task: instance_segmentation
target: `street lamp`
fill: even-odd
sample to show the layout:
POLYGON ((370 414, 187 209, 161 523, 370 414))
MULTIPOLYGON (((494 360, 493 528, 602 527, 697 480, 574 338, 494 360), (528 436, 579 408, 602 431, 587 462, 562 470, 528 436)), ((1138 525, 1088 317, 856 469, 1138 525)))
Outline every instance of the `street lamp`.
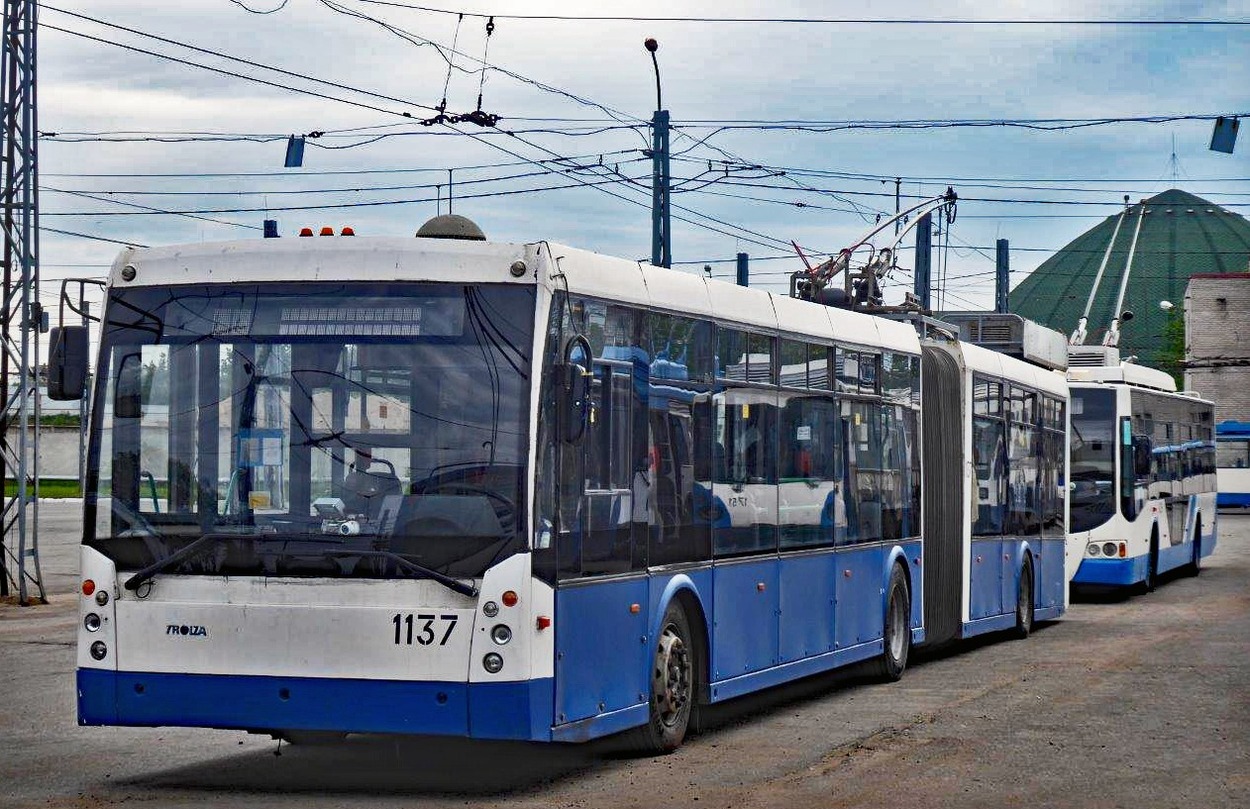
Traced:
POLYGON ((652 265, 671 267, 670 205, 669 146, 669 112, 662 108, 661 88, 657 56, 658 42, 653 38, 647 38, 643 45, 651 55, 656 79, 656 107, 651 124, 653 138, 652 145, 653 170, 652 241, 652 265))

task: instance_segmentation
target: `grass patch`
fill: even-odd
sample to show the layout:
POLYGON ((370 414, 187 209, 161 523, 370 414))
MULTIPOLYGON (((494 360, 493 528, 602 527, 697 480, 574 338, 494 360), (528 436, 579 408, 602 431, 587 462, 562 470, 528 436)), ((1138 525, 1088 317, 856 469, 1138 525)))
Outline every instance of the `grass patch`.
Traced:
MULTIPOLYGON (((43 479, 40 483, 39 492, 41 498, 58 498, 81 497, 81 490, 77 480, 52 479, 43 479)), ((5 497, 14 497, 17 490, 16 482, 12 480, 5 480, 5 497)))

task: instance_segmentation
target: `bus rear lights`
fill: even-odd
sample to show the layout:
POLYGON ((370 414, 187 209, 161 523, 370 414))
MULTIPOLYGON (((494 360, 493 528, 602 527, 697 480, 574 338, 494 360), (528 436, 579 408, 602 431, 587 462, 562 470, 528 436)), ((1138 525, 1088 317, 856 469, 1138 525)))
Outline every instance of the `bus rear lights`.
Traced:
MULTIPOLYGON (((1103 545, 1102 551, 1105 555, 1111 557, 1117 555, 1117 547, 1115 542, 1108 542, 1103 545)), ((1124 555, 1121 551, 1120 556, 1124 555)))
POLYGON ((484 668, 488 673, 493 674, 499 673, 503 667, 503 657, 497 653, 492 652, 487 654, 483 657, 482 664, 484 668))
POLYGON ((483 604, 482 609, 485 616, 492 618, 496 617, 499 612, 499 607, 497 603, 493 601, 488 601, 483 604))
POLYGON ((109 593, 104 589, 96 591, 95 596, 95 602, 100 606, 105 606, 109 600, 109 593))
POLYGON ((515 606, 519 600, 517 593, 511 590, 503 592, 501 599, 504 606, 509 607, 515 606))
POLYGON ((551 626, 552 622, 551 618, 547 616, 538 616, 536 620, 536 629, 539 631, 545 630, 551 626))
POLYGON ((498 645, 506 645, 512 638, 513 634, 511 628, 503 624, 498 624, 493 627, 491 631, 491 639, 498 645))
POLYGON ((107 645, 102 641, 95 641, 89 648, 90 655, 95 660, 99 661, 104 659, 107 654, 107 645))
POLYGON ((1099 556, 1101 552, 1101 547, 1097 544, 1090 544, 1087 548, 1087 553, 1091 556, 1099 556))
POLYGON ((83 625, 86 630, 91 633, 97 632, 100 630, 102 622, 100 616, 95 613, 89 613, 84 617, 83 625))
POLYGON ((82 592, 84 596, 89 597, 95 592, 96 588, 95 582, 91 579, 87 579, 82 582, 82 592))

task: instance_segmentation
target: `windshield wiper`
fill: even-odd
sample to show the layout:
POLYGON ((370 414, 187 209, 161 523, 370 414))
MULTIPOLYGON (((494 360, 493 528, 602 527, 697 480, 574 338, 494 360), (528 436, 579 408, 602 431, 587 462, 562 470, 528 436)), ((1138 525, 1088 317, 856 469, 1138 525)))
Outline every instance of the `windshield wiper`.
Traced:
POLYGON ((124 588, 133 591, 156 575, 201 553, 217 541, 234 538, 240 535, 234 534, 209 533, 202 536, 181 549, 155 562, 139 571, 124 583, 124 588))
POLYGON ((401 555, 391 551, 375 550, 344 550, 325 550, 322 555, 329 556, 383 558, 394 562, 399 566, 424 577, 433 580, 458 593, 470 597, 475 597, 480 593, 476 587, 412 561, 401 555))

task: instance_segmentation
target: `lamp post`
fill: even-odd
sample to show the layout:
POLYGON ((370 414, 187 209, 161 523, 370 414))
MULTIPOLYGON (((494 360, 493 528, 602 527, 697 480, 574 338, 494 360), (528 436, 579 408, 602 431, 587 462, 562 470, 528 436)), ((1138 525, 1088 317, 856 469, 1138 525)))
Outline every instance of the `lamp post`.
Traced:
POLYGON ((655 73, 657 101, 651 124, 653 138, 652 143, 653 175, 652 189, 653 193, 652 218, 652 265, 671 267, 670 201, 669 146, 669 112, 663 108, 657 56, 658 44, 654 37, 644 40, 644 47, 650 52, 655 73))

